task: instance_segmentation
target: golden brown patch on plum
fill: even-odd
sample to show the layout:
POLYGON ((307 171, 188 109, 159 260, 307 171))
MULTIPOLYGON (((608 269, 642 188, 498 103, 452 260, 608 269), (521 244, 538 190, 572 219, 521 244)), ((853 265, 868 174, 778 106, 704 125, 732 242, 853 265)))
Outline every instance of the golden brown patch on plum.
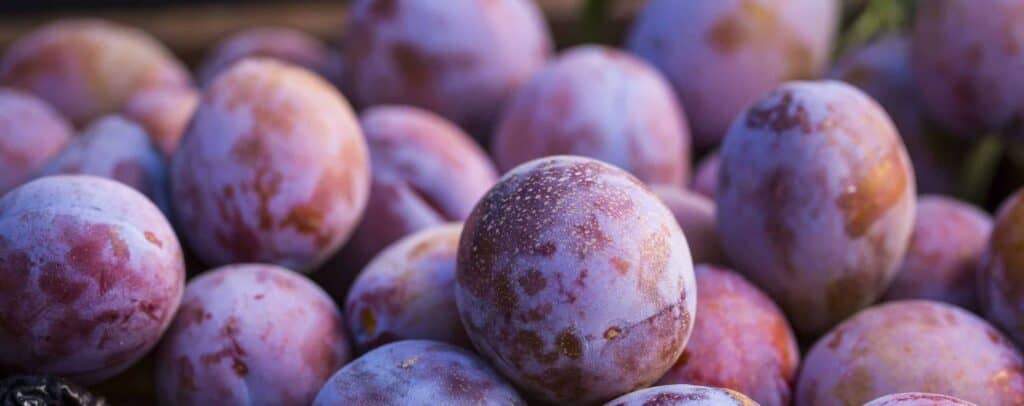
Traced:
POLYGON ((846 189, 837 199, 837 204, 844 214, 846 233, 852 238, 860 238, 891 208, 899 203, 906 194, 908 186, 908 180, 906 164, 902 158, 898 147, 890 147, 888 153, 854 180, 852 187, 846 189))
POLYGON ((156 247, 160 248, 164 247, 162 241, 158 238, 156 236, 153 232, 149 231, 145 231, 144 234, 145 239, 156 247))
POLYGON ((579 359, 582 355, 582 341, 576 334, 575 329, 570 327, 562 331, 556 338, 556 343, 562 354, 571 359, 579 359))
POLYGON ((1024 195, 1017 195, 1005 213, 998 219, 991 236, 990 249, 996 262, 1002 264, 1002 275, 997 275, 1006 283, 1004 288, 1016 300, 1024 297, 1024 199, 1024 195))
POLYGON ((720 18, 710 29, 708 37, 713 47, 726 54, 732 54, 748 47, 768 47, 776 43, 783 47, 783 53, 787 65, 784 79, 794 79, 809 78, 812 74, 813 57, 808 46, 801 41, 799 35, 784 23, 774 10, 754 0, 743 0, 738 11, 720 18))
POLYGON ((618 273, 620 275, 624 275, 628 272, 630 267, 630 263, 620 257, 611 257, 610 262, 613 267, 618 273))
POLYGON ((843 375, 832 389, 833 396, 844 404, 851 405, 860 405, 871 400, 874 393, 874 386, 872 374, 863 367, 857 367, 843 375))

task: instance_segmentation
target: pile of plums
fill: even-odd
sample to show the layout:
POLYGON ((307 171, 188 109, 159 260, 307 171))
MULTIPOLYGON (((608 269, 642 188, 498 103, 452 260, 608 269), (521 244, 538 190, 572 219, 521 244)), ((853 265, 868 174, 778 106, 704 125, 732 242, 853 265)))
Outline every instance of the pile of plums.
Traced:
POLYGON ((633 19, 622 48, 590 44, 557 51, 540 6, 532 0, 353 0, 339 49, 295 29, 257 26, 218 43, 193 75, 165 46, 141 30, 102 20, 66 19, 38 28, 3 51, 0 71, 0 404, 327 405, 867 405, 871 406, 1024 405, 1024 187, 993 214, 955 197, 965 151, 939 151, 934 144, 936 131, 969 144, 992 132, 1018 143, 1024 121, 1024 3, 1006 0, 935 0, 918 3, 912 32, 886 34, 831 61, 843 5, 839 0, 648 0, 633 19))

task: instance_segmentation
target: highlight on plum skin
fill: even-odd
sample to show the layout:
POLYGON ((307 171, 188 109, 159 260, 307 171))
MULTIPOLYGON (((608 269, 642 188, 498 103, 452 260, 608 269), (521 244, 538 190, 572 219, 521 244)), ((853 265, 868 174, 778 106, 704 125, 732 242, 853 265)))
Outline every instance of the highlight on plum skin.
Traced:
POLYGON ((337 300, 343 301, 354 278, 380 251, 401 238, 426 228, 452 222, 461 222, 468 216, 476 203, 496 181, 497 174, 488 156, 466 133, 444 118, 423 109, 406 106, 375 106, 363 111, 360 121, 369 149, 371 170, 369 198, 362 219, 347 242, 336 255, 316 272, 315 277, 337 300))
POLYGON ((344 44, 345 66, 345 88, 356 105, 363 107, 384 104, 412 105, 432 111, 457 124, 485 144, 504 106, 520 87, 545 64, 553 51, 553 42, 543 15, 533 0, 495 0, 484 2, 476 0, 359 0, 352 2, 344 44))
POLYGON ((170 216, 170 206, 167 185, 167 165, 161 154, 142 127, 120 116, 113 115, 100 118, 91 124, 82 132, 71 139, 64 149, 43 168, 38 175, 43 176, 62 174, 76 174, 91 175, 119 181, 139 191, 156 204, 166 215, 170 216))
POLYGON ((964 400, 949 396, 929 393, 910 392, 908 393, 902 393, 884 396, 864 404, 864 406, 978 406, 974 403, 968 402, 964 400))
POLYGON ((977 296, 981 303, 981 310, 985 317, 1004 330, 1019 345, 1024 344, 1024 326, 1019 322, 1022 318, 1021 305, 1024 301, 1024 249, 1024 234, 1019 231, 1024 228, 1024 189, 1020 189, 1004 201, 996 215, 994 228, 983 255, 979 272, 977 296))
POLYGON ((503 172, 530 160, 553 155, 580 155, 603 161, 623 169, 649 184, 684 185, 689 177, 690 157, 690 136, 684 109, 677 101, 669 84, 660 73, 643 61, 623 51, 597 45, 584 45, 567 50, 535 75, 517 94, 504 111, 491 144, 496 163, 503 172))
POLYGON ((459 222, 426 228, 403 238, 382 251, 359 275, 348 294, 344 307, 350 332, 359 352, 364 352, 389 342, 410 339, 427 339, 472 348, 461 322, 454 298, 456 258, 462 226, 459 222))
POLYGON ((19 187, 0 198, 0 295, 0 364, 3 373, 56 374, 84 385, 100 383, 128 368, 154 347, 171 322, 181 299, 185 275, 181 248, 169 223, 157 207, 137 191, 118 182, 86 175, 60 175, 41 178, 19 187))
POLYGON ((460 243, 456 275, 456 299, 462 321, 478 353, 531 398, 554 403, 591 403, 603 401, 657 381, 680 355, 691 332, 696 299, 692 260, 683 234, 670 211, 644 184, 623 170, 589 158, 558 156, 533 160, 510 171, 483 197, 465 223, 460 243))
POLYGON ((883 395, 924 389, 983 405, 1014 405, 1024 403, 1024 360, 1018 349, 1001 333, 982 319, 958 307, 940 302, 911 300, 885 303, 868 308, 848 319, 817 341, 805 357, 798 381, 795 406, 820 406, 862 404, 883 395))
POLYGON ((695 264, 705 263, 718 264, 726 264, 725 257, 720 244, 716 220, 714 202, 702 195, 682 189, 678 187, 661 185, 652 185, 651 189, 670 210, 684 233, 691 253, 692 259, 695 264))
POLYGON ((658 381, 658 385, 689 384, 728 388, 745 394, 762 406, 785 406, 790 404, 800 359, 800 354, 794 334, 782 312, 766 295, 740 275, 723 268, 702 264, 695 267, 697 288, 698 316, 685 350, 670 370, 658 381))
POLYGON ((355 116, 347 102, 329 83, 307 70, 265 58, 250 58, 234 65, 221 75, 206 89, 190 125, 171 163, 171 193, 177 222, 189 246, 205 264, 218 265, 242 262, 261 262, 278 264, 300 272, 309 272, 330 257, 350 236, 364 210, 369 192, 370 172, 366 144, 355 116))
POLYGON ((159 88, 141 90, 132 95, 123 106, 121 114, 125 117, 136 122, 143 127, 168 161, 173 156, 199 103, 200 96, 198 90, 187 87, 163 87, 159 88))
POLYGON ((140 89, 159 87, 182 87, 190 85, 191 79, 186 69, 165 46, 142 30, 99 19, 66 19, 45 25, 23 37, 9 47, 0 60, 0 85, 14 87, 35 94, 50 103, 65 117, 79 127, 101 116, 118 112, 129 97, 140 89))
POLYGON ((671 82, 689 117, 695 144, 700 147, 712 147, 720 143, 727 133, 731 122, 752 102, 786 81, 814 79, 822 73, 829 59, 833 40, 839 24, 840 0, 808 0, 728 1, 706 0, 683 1, 673 0, 650 0, 638 15, 629 32, 626 46, 629 50, 657 67, 671 82))
POLYGON ((928 299, 950 303, 972 311, 978 311, 977 284, 980 262, 987 245, 993 226, 993 220, 987 213, 972 205, 954 199, 936 195, 923 195, 918 197, 914 228, 906 254, 894 280, 883 297, 885 301, 908 299, 928 299))
POLYGON ((12 189, 31 179, 38 170, 61 151, 73 135, 73 128, 54 108, 38 97, 12 88, 0 87, 0 196, 12 189))
POLYGON ((214 269, 191 280, 186 288, 180 309, 156 353, 156 386, 161 405, 254 404, 277 405, 308 405, 328 378, 350 359, 350 350, 341 312, 325 292, 303 276, 288 269, 266 264, 240 264, 214 269))
POLYGON ((673 385, 656 386, 649 388, 643 389, 627 394, 608 402, 603 406, 701 406, 705 405, 724 406, 755 406, 759 404, 741 393, 729 389, 683 384, 675 384, 673 385))
POLYGON ((735 121, 722 147, 716 210, 722 246, 731 265, 771 296, 782 308, 798 334, 812 339, 881 297, 901 263, 914 224, 915 183, 911 165, 896 128, 881 106, 855 87, 838 81, 788 82, 753 104, 735 121))
POLYGON ((337 371, 322 388, 313 403, 314 406, 380 404, 397 404, 449 405, 464 404, 525 406, 526 402, 520 397, 515 388, 476 355, 465 349, 444 343, 426 340, 406 340, 385 345, 371 351, 337 371))

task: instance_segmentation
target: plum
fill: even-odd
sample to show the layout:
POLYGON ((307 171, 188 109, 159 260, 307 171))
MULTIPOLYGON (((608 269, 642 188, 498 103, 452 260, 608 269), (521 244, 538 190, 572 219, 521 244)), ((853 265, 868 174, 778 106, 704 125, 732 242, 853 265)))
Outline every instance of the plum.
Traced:
POLYGON ((201 260, 210 265, 244 262, 268 262, 306 273, 327 258, 349 237, 364 209, 369 191, 369 169, 367 148, 355 116, 346 100, 327 82, 307 70, 264 58, 250 58, 234 65, 221 75, 206 89, 190 125, 171 163, 172 203, 186 241, 201 260))
POLYGON ((806 356, 798 381, 795 405, 800 406, 859 405, 883 395, 905 392, 922 391, 941 393, 984 405, 1024 405, 1024 361, 1019 351, 1000 332, 978 317, 955 306, 926 300, 910 300, 886 303, 865 309, 836 327, 816 343, 806 356))
POLYGON ((930 193, 951 194, 956 191, 960 158, 943 153, 936 142, 941 135, 927 123, 912 70, 909 39, 899 35, 889 35, 848 52, 833 66, 828 76, 835 79, 842 80, 861 89, 881 104, 893 120, 903 139, 912 162, 919 193, 930 193))
POLYGON ((134 189, 114 181, 85 175, 62 175, 41 178, 21 186, 0 198, 0 373, 39 373, 60 375, 86 385, 96 384, 128 368, 150 350, 170 324, 181 298, 185 275, 181 248, 169 223, 156 206, 134 189))
POLYGON ((692 384, 728 388, 745 394, 764 406, 788 406, 790 402, 800 357, 796 339, 786 319, 776 305, 763 293, 741 276, 728 270, 707 265, 698 265, 695 270, 698 296, 699 312, 692 334, 686 348, 674 366, 658 381, 659 385, 692 384))
POLYGON ((119 111, 126 99, 139 89, 164 86, 187 86, 191 80, 183 65, 162 45, 143 31, 102 20, 84 19, 69 19, 49 24, 20 39, 9 48, 0 62, 0 84, 19 88, 34 93, 50 103, 76 125, 83 125, 101 116, 119 111))
POLYGON ((692 385, 677 384, 673 385, 658 386, 640 390, 624 395, 605 404, 605 406, 756 406, 757 403, 741 393, 729 389, 708 387, 692 385))
POLYGON ((44 101, 32 95, 8 88, 0 88, 0 195, 30 179, 42 166, 60 152, 72 136, 72 128, 55 110, 44 101))
POLYGON ((242 264, 226 266, 209 271, 190 281, 186 288, 180 311, 161 343, 156 356, 156 383, 160 404, 169 405, 241 404, 256 405, 308 405, 331 375, 349 360, 350 351, 341 313, 327 294, 312 282, 299 274, 278 266, 266 264, 242 264))
POLYGON ((821 73, 828 61, 832 41, 838 25, 839 4, 838 0, 651 0, 641 12, 629 33, 628 48, 660 69, 668 78, 688 112, 696 145, 704 147, 715 146, 725 135, 731 122, 749 104, 784 81, 799 79, 812 79, 821 73))
POLYGON ((318 39, 301 31, 291 28, 266 26, 251 28, 235 33, 217 44, 205 60, 197 73, 197 80, 201 86, 206 86, 213 82, 214 78, 233 64, 248 57, 264 57, 271 58, 306 68, 319 74, 329 80, 337 80, 331 53, 328 47, 318 39))
POLYGON ((542 70, 520 90, 503 113, 493 139, 492 150, 500 170, 505 171, 530 160, 553 155, 577 155, 591 157, 617 166, 628 171, 646 183, 682 186, 688 177, 690 162, 690 137, 684 111, 677 101, 669 84, 657 71, 642 61, 624 52, 600 46, 588 45, 569 49, 542 70))
POLYGON ((167 175, 166 162, 143 128, 138 125, 119 116, 108 116, 98 120, 90 125, 79 135, 73 138, 63 150, 40 171, 40 175, 75 174, 91 175, 116 180, 134 188, 148 197, 165 213, 169 213, 169 199, 166 187, 167 175))
POLYGON ((141 90, 132 95, 126 102, 122 110, 123 115, 143 126, 148 134, 167 159, 171 158, 176 150, 199 102, 199 94, 195 89, 184 87, 164 87, 141 90))
POLYGON ((717 191, 718 175, 720 164, 720 156, 718 151, 713 151, 704 157, 698 164, 694 172, 694 175, 690 187, 694 191, 710 198, 714 199, 717 191))
POLYGON ((730 263, 768 293, 783 308, 798 334, 811 338, 823 333, 835 324, 880 298, 899 266, 911 234, 915 204, 915 182, 910 163, 896 129, 882 107, 856 88, 838 81, 788 82, 753 104, 735 122, 723 144, 716 204, 720 238, 730 263))
POLYGON ((978 309, 976 294, 977 269, 992 230, 992 219, 988 214, 969 204, 941 196, 918 196, 915 224, 906 254, 895 278, 883 298, 887 301, 905 299, 927 299, 946 302, 974 311, 978 309))
POLYGON ((973 403, 949 396, 937 394, 914 392, 903 393, 884 396, 864 404, 864 406, 978 406, 973 403))
POLYGON ((454 297, 456 257, 462 226, 459 222, 428 228, 401 239, 380 253, 363 271, 356 280, 345 302, 345 314, 349 315, 348 326, 358 350, 363 352, 389 342, 408 339, 426 339, 446 342, 470 348, 470 343, 460 320, 454 297))
POLYGON ((488 136, 507 100, 544 65, 553 50, 552 40, 542 15, 532 0, 452 0, 440 2, 433 0, 356 0, 351 7, 351 20, 345 37, 346 85, 357 105, 408 104, 431 110, 456 123, 481 140, 488 136))
POLYGON ((370 151, 372 172, 369 199, 365 214, 350 239, 336 256, 317 272, 317 277, 329 292, 342 302, 353 278, 380 251, 398 239, 425 228, 450 222, 460 222, 467 217, 480 197, 496 182, 497 175, 487 155, 458 127, 437 115, 418 108, 405 106, 379 106, 368 109, 362 114, 361 123, 370 151))
POLYGON ((704 196, 675 187, 660 185, 655 185, 650 188, 673 214, 686 237, 691 254, 694 263, 713 263, 720 264, 724 263, 724 256, 720 246, 716 223, 714 202, 704 196))
POLYGON ((58 377, 45 375, 16 375, 0 380, 0 404, 7 406, 39 406, 46 405, 69 406, 107 406, 111 405, 105 399, 96 396, 80 386, 58 377))
POLYGON ((1024 30, 1019 29, 1024 23, 1024 16, 1019 0, 936 0, 921 3, 916 13, 912 41, 912 63, 914 75, 925 108, 931 117, 950 131, 967 135, 1002 129, 1021 119, 1019 115, 1024 107, 1024 30))
POLYGON ((313 406, 352 405, 408 405, 412 406, 469 404, 482 405, 525 405, 516 390, 482 360, 465 349, 441 342, 425 340, 405 340, 382 346, 362 356, 335 373, 323 387, 313 402, 313 406))
POLYGON ((1024 345, 1024 312, 1020 309, 1024 309, 1024 189, 1021 189, 1004 202, 998 212, 989 241, 982 258, 979 270, 977 297, 985 317, 1007 331, 1008 335, 1020 345, 1024 345))
POLYGON ((696 303, 695 284, 690 254, 683 234, 669 209, 634 176, 609 164, 583 157, 557 156, 530 161, 510 171, 483 197, 465 223, 458 253, 456 277, 456 301, 464 325, 477 351, 530 396, 550 403, 581 404, 603 401, 650 384, 664 374, 681 353, 690 334, 696 303))

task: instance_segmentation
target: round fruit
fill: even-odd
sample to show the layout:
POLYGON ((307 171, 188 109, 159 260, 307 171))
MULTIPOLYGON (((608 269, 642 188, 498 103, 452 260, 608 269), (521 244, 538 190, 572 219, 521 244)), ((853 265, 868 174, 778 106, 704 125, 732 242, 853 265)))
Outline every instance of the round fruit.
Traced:
POLYGON ((174 154, 199 102, 199 93, 194 89, 183 87, 165 87, 161 88, 144 89, 137 92, 127 100, 122 110, 124 116, 138 123, 145 128, 147 132, 166 158, 170 159, 174 154))
POLYGON ((867 403, 863 406, 978 406, 973 403, 949 396, 929 393, 919 393, 911 392, 884 396, 867 403))
POLYGON ((1024 309, 1024 280, 1024 188, 1008 199, 999 210, 982 262, 979 273, 979 289, 977 295, 986 318, 1002 328, 1019 344, 1024 344, 1024 309))
POLYGON ((626 172, 595 160, 579 157, 558 156, 531 161, 510 171, 484 196, 466 222, 459 247, 456 287, 457 304, 465 327, 478 352, 529 395, 551 403, 591 403, 608 399, 655 382, 679 356, 691 331, 696 300, 692 263, 686 241, 672 214, 646 186, 626 172))
POLYGON ((725 262, 723 253, 720 246, 715 215, 715 207, 714 202, 701 195, 675 187, 655 185, 650 188, 670 210, 673 214, 686 237, 691 253, 692 259, 695 264, 708 263, 721 264, 725 262))
POLYGON ((756 402, 740 393, 727 389, 678 384, 674 385, 658 386, 640 390, 620 397, 605 404, 605 406, 758 406, 756 402))
POLYGON ((244 30, 234 34, 218 43, 204 61, 197 74, 199 84, 204 87, 212 83, 215 77, 240 60, 251 57, 263 57, 270 58, 305 68, 317 73, 331 81, 338 79, 332 69, 331 52, 320 40, 296 29, 277 27, 258 27, 244 30))
POLYGON ((714 199, 717 192, 718 179, 718 175, 720 164, 720 156, 718 151, 713 151, 704 157, 698 164, 694 172, 694 176, 690 186, 692 190, 709 198, 714 199))
POLYGON ((0 88, 0 196, 31 178, 47 162, 60 152, 72 136, 72 128, 52 107, 34 96, 10 88, 0 88))

